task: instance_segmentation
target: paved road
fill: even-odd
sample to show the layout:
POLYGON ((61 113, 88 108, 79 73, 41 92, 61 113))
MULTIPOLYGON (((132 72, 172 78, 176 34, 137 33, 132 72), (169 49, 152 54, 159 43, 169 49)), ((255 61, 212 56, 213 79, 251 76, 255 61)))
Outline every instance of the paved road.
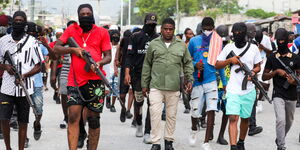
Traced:
MULTIPOLYGON (((124 123, 119 122, 119 116, 120 108, 117 104, 117 113, 112 113, 105 108, 101 118, 101 133, 99 150, 150 150, 151 146, 143 143, 143 138, 135 138, 135 129, 130 126, 132 120, 128 120, 124 123)), ((28 135, 30 139, 30 144, 28 150, 67 150, 67 133, 65 129, 60 129, 59 124, 63 118, 61 106, 56 104, 51 98, 53 91, 51 90, 45 92, 44 116, 42 120, 42 128, 43 132, 40 141, 34 141, 32 133, 33 133, 32 124, 34 119, 31 113, 29 126, 28 135)), ((257 124, 264 127, 264 131, 260 134, 253 137, 247 137, 245 146, 247 150, 275 150, 276 148, 274 141, 275 139, 275 118, 273 106, 264 101, 264 107, 263 111, 257 115, 257 124)), ((204 139, 205 130, 201 129, 198 136, 197 145, 191 148, 188 144, 188 140, 190 128, 190 115, 182 113, 184 109, 182 102, 180 102, 177 117, 177 122, 175 136, 176 140, 174 144, 176 150, 200 150, 204 139)), ((300 144, 298 140, 300 129, 300 110, 298 107, 295 114, 295 121, 286 139, 286 145, 289 150, 300 150, 300 144)), ((222 113, 216 113, 215 139, 210 142, 213 150, 228 150, 230 146, 222 146, 216 143, 216 138, 219 130, 221 117, 222 113)), ((12 148, 17 150, 17 132, 12 130, 11 134, 12 148)), ((3 140, 0 140, 0 150, 5 150, 3 140)), ((226 130, 225 136, 228 140, 228 133, 226 130)))

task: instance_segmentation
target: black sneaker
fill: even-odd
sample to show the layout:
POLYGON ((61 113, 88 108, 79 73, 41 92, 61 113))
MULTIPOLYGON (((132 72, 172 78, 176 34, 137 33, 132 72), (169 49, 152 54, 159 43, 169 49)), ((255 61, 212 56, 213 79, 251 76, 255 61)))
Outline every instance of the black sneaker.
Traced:
POLYGON ((111 108, 110 98, 107 98, 106 96, 106 108, 109 109, 111 108))
POLYGON ((165 140, 165 150, 174 150, 173 145, 172 146, 173 141, 169 141, 165 140))
POLYGON ((190 109, 184 109, 186 110, 182 113, 186 114, 189 114, 190 113, 190 109))
POLYGON ((262 132, 263 130, 264 129, 260 126, 256 126, 258 127, 250 128, 248 134, 249 136, 253 136, 262 132))
POLYGON ((28 148, 29 146, 29 138, 26 138, 25 141, 24 148, 28 148))
POLYGON ((120 115, 120 120, 121 122, 125 122, 126 120, 126 109, 123 109, 122 107, 120 115))
POLYGON ((126 110, 126 115, 127 119, 131 119, 133 116, 129 110, 127 112, 126 110))
POLYGON ((134 118, 131 124, 131 127, 136 128, 137 123, 135 119, 134 118))
POLYGON ((85 134, 80 134, 78 140, 77 148, 83 148, 85 139, 86 139, 87 135, 87 133, 83 133, 85 134))
POLYGON ((19 129, 18 122, 17 121, 13 121, 11 122, 10 123, 10 127, 14 129, 14 130, 18 130, 19 129))
POLYGON ((217 143, 221 144, 222 145, 228 145, 227 139, 226 141, 224 138, 218 138, 217 143))
POLYGON ((151 150, 161 150, 161 146, 158 144, 153 144, 151 148, 151 150))
POLYGON ((42 130, 41 132, 41 127, 40 122, 38 125, 35 120, 33 124, 34 130, 34 131, 33 135, 35 140, 39 140, 41 136, 42 130))
POLYGON ((240 140, 237 144, 237 149, 240 150, 245 150, 244 143, 245 142, 240 142, 240 140))
POLYGON ((111 113, 112 112, 116 112, 116 110, 114 106, 112 105, 110 108, 111 113))

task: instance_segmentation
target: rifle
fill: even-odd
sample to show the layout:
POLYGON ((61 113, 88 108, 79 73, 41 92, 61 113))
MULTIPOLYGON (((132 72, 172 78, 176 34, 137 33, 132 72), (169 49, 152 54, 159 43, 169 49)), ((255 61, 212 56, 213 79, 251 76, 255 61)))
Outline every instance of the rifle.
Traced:
MULTIPOLYGON (((117 95, 117 99, 118 99, 121 105, 122 109, 124 109, 126 112, 126 108, 124 102, 122 102, 120 98, 118 93, 113 89, 109 83, 109 82, 104 75, 101 70, 97 67, 96 68, 97 64, 96 63, 91 56, 90 53, 84 50, 83 52, 82 50, 83 59, 85 60, 86 64, 84 68, 86 72, 89 72, 90 70, 90 66, 93 65, 95 66, 95 72, 101 79, 104 83, 109 89, 109 90, 113 92, 114 95, 117 95)), ((79 46, 76 41, 75 41, 73 37, 70 37, 68 40, 68 45, 72 47, 79 47, 79 46)))
MULTIPOLYGON (((251 77, 251 80, 254 84, 259 90, 268 101, 271 105, 272 104, 272 100, 268 97, 267 93, 261 84, 258 80, 259 79, 255 76, 252 76, 252 72, 245 63, 242 63, 239 59, 240 65, 241 63, 240 68, 236 69, 235 72, 238 73, 238 72, 243 71, 245 75, 245 76, 242 83, 242 90, 246 90, 247 88, 248 77, 251 77)), ((236 54, 232 51, 231 51, 228 56, 229 58, 232 57, 236 56, 236 54)))
POLYGON ((190 98, 188 93, 186 93, 184 85, 185 85, 185 81, 183 72, 181 72, 180 75, 180 90, 184 104, 189 104, 190 98))
MULTIPOLYGON (((282 61, 279 57, 278 55, 275 56, 276 58, 281 64, 285 69, 285 70, 297 83, 298 86, 300 84, 300 80, 299 79, 295 73, 296 72, 292 71, 292 69, 284 64, 284 62, 282 62, 282 61)), ((288 89, 288 88, 290 84, 287 82, 289 81, 285 81, 284 85, 282 86, 286 89, 288 89)))
MULTIPOLYGON (((8 61, 8 62, 12 67, 15 73, 14 75, 16 80, 20 80, 19 81, 18 85, 19 84, 23 90, 25 94, 27 102, 29 103, 30 107, 32 107, 33 112, 36 117, 38 116, 37 113, 36 108, 30 95, 28 92, 28 91, 25 85, 21 75, 19 71, 18 73, 17 67, 14 61, 11 56, 10 52, 8 51, 6 51, 4 57, 4 59, 8 61)), ((16 82, 15 84, 17 85, 16 82)))

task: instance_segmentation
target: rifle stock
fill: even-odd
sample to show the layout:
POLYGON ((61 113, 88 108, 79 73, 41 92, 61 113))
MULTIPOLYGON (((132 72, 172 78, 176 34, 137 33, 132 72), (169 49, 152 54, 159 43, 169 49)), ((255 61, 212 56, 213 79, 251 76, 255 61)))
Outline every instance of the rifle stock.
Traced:
MULTIPOLYGON (((113 89, 109 83, 109 82, 104 75, 101 70, 97 67, 95 67, 95 72, 101 79, 104 83, 109 89, 111 91, 112 91, 114 95, 117 95, 117 99, 118 99, 121 105, 122 109, 126 110, 126 108, 124 102, 122 101, 121 100, 118 93, 113 89)), ((82 53, 83 55, 83 59, 85 60, 86 64, 84 70, 85 68, 85 71, 89 72, 90 70, 90 66, 92 65, 97 66, 96 62, 94 61, 89 52, 88 52, 84 50, 82 53)), ((79 46, 75 40, 73 39, 75 38, 70 37, 68 40, 68 45, 71 47, 79 47, 79 46)))
POLYGON ((14 71, 15 71, 15 74, 14 75, 16 80, 19 80, 19 84, 23 90, 25 94, 27 102, 29 103, 30 107, 32 107, 33 112, 36 117, 38 116, 37 113, 36 108, 30 95, 28 92, 28 91, 25 85, 21 75, 17 70, 16 64, 15 63, 11 56, 10 52, 8 51, 6 51, 4 57, 4 59, 8 61, 8 63, 12 66, 14 71))

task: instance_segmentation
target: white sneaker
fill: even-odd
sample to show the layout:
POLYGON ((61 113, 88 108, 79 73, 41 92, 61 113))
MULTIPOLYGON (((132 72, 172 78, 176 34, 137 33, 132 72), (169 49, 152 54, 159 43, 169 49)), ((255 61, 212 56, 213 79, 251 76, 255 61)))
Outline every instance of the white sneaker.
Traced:
POLYGON ((146 144, 151 144, 152 143, 151 139, 150 134, 146 134, 145 133, 143 142, 146 144))
POLYGON ((190 134, 189 141, 190 146, 195 146, 196 143, 198 130, 194 131, 195 130, 191 130, 190 134))
POLYGON ((143 137, 143 125, 137 125, 136 129, 137 127, 136 133, 136 137, 143 137))
POLYGON ((210 143, 204 143, 203 145, 202 143, 202 148, 205 150, 212 150, 212 149, 209 144, 210 143))

